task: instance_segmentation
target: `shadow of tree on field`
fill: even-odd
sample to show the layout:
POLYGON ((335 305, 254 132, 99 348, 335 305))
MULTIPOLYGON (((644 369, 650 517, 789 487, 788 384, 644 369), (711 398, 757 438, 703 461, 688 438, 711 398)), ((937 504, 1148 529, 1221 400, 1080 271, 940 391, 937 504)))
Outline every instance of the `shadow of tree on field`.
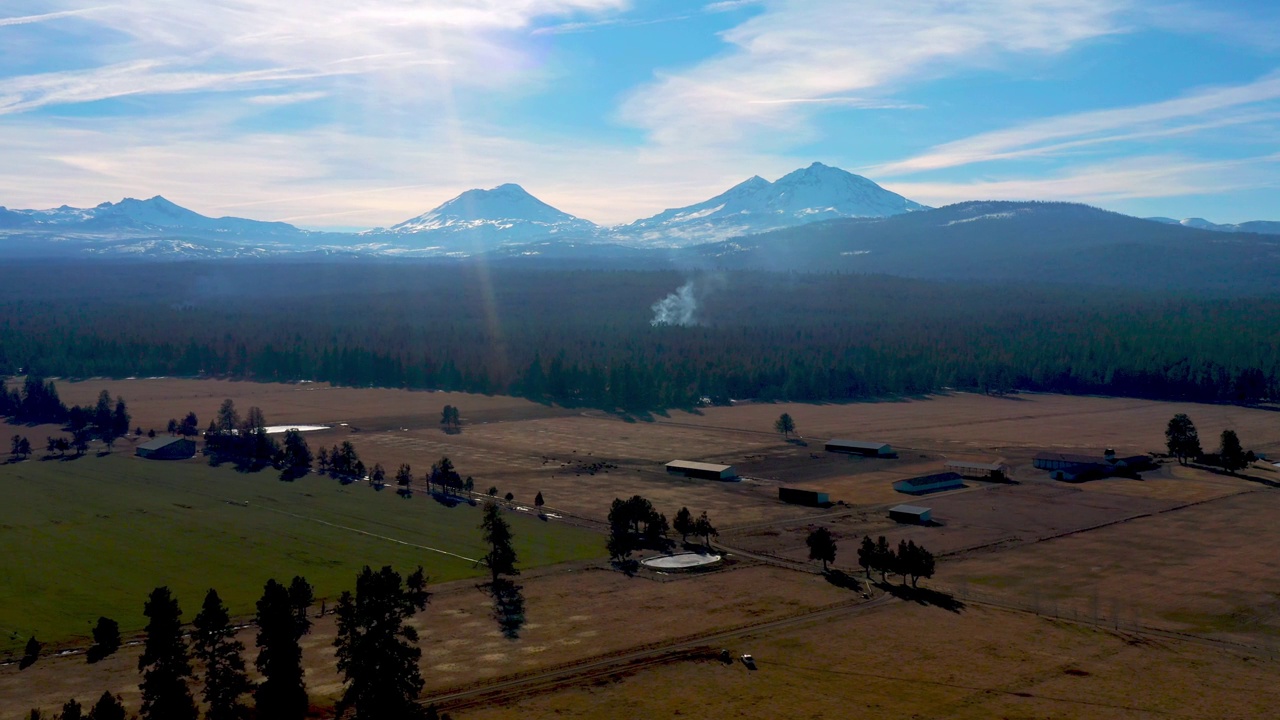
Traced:
POLYGON ((921 605, 938 607, 957 614, 966 607, 964 603, 950 594, 931 589, 891 583, 876 583, 876 587, 900 599, 914 602, 921 605))
POLYGON ((493 614, 504 637, 514 640, 520 638, 520 632, 525 623, 525 601, 522 591, 523 587, 508 579, 500 578, 487 585, 493 601, 493 614))

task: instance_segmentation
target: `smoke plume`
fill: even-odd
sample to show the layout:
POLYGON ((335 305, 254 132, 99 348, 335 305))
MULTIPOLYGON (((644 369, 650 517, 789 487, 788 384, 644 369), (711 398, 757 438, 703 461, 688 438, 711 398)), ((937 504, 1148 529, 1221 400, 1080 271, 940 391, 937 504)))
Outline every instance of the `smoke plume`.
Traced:
POLYGON ((652 305, 653 317, 651 324, 655 326, 675 326, 690 327, 704 324, 705 318, 701 316, 705 310, 704 302, 709 295, 728 286, 728 278, 720 272, 701 273, 691 278, 674 292, 652 305))
POLYGON ((651 322, 652 326, 673 325, 688 327, 698 324, 696 317, 699 302, 695 296, 695 281, 691 279, 674 292, 652 305, 654 316, 651 322))

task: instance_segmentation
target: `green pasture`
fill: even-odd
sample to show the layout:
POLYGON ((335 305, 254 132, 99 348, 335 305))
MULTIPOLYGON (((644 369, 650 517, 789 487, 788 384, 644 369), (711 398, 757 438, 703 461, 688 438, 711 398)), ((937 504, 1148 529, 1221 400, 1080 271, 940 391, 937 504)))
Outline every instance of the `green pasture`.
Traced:
MULTIPOLYGON (((405 573, 422 564, 433 583, 483 575, 486 569, 469 559, 483 556, 478 509, 464 504, 449 508, 421 494, 406 500, 388 489, 379 492, 363 484, 345 485, 320 475, 283 483, 273 471, 243 474, 228 466, 213 468, 199 460, 176 462, 149 461, 119 453, 104 457, 88 456, 72 460, 32 460, 0 466, 0 653, 16 652, 30 636, 54 643, 87 637, 100 614, 116 619, 125 633, 143 628, 142 603, 152 588, 166 584, 177 594, 187 621, 194 617, 208 587, 216 588, 235 616, 251 615, 264 583, 272 577, 285 581, 302 574, 315 586, 318 598, 332 599, 351 587, 359 567, 391 565, 405 573)), ((522 568, 603 555, 603 539, 582 529, 512 513, 510 517, 522 568)))

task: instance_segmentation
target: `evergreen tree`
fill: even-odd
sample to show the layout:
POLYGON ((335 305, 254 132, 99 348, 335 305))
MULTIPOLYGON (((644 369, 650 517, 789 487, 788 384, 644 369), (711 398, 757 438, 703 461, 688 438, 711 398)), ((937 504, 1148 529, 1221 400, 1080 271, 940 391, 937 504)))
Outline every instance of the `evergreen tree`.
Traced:
POLYGON ((108 656, 118 650, 121 644, 119 625, 115 620, 105 617, 99 617, 92 631, 92 636, 95 644, 92 652, 99 658, 108 656))
POLYGON ((1222 432, 1220 440, 1220 448, 1218 452, 1222 467, 1232 474, 1248 466, 1248 460, 1235 431, 1229 429, 1222 432))
POLYGON ((286 472, 292 477, 300 477, 309 471, 313 458, 311 451, 302 433, 295 429, 290 429, 285 433, 282 451, 282 463, 286 472))
POLYGON ((408 490, 413 482, 413 474, 410 465, 406 464, 401 464, 395 476, 396 482, 402 490, 408 490))
POLYGON ((339 707, 339 714, 348 709, 353 710, 357 720, 406 720, 422 715, 415 701, 424 683, 419 670, 421 651, 417 646, 418 633, 404 622, 425 608, 429 600, 425 578, 421 566, 403 582, 401 576, 388 566, 377 572, 365 565, 357 577, 355 594, 343 592, 337 606, 337 666, 347 683, 339 707))
POLYGON ((676 516, 672 525, 673 529, 682 535, 682 543, 687 542, 687 537, 695 530, 695 524, 691 514, 687 507, 682 507, 676 516))
POLYGON ((1165 434, 1169 453, 1177 458, 1180 464, 1185 465, 1188 458, 1194 459, 1200 456, 1202 451, 1196 428, 1190 419, 1186 414, 1179 413, 1173 416, 1169 422, 1165 434))
POLYGON ((382 487, 385 483, 386 472, 380 463, 375 463, 370 478, 370 484, 376 487, 382 487))
POLYGON ((517 555, 513 545, 513 539, 510 526, 502 515, 500 507, 496 502, 488 501, 484 503, 481 527, 484 541, 489 547, 489 552, 482 558, 490 570, 494 581, 501 575, 518 575, 519 571, 516 567, 517 555))
POLYGON ((541 492, 542 491, 538 491, 535 497, 534 502, 535 507, 541 514, 541 508, 545 505, 545 501, 541 492))
POLYGON ((871 568, 877 571, 881 574, 881 582, 887 582, 887 574, 894 571, 896 559, 893 550, 889 545, 885 536, 879 536, 875 545, 871 560, 871 568))
POLYGON ((703 537, 705 546, 709 548, 711 537, 718 537, 718 531, 709 520, 707 513, 704 510, 694 523, 694 534, 698 536, 703 537))
POLYGON ((88 714, 87 720, 126 720, 126 713, 121 698, 104 691, 103 695, 98 700, 88 714))
POLYGON ((241 720, 246 717, 247 709, 240 699, 253 689, 246 673, 243 657, 244 645, 235 638, 236 630, 231 626, 229 614, 215 590, 211 588, 206 595, 201 611, 194 619, 192 636, 193 654, 205 667, 203 699, 207 707, 206 720, 241 720))
POLYGON ((192 437, 198 434, 199 423, 197 415, 193 412, 189 412, 180 423, 179 430, 180 434, 185 437, 192 437))
POLYGON ((180 606, 167 587, 158 587, 151 594, 144 607, 144 614, 149 620, 145 630, 144 650, 138 661, 139 671, 143 673, 143 680, 140 686, 142 698, 140 720, 196 720, 198 713, 187 682, 192 675, 187 646, 183 638, 180 606))
POLYGON ((69 699, 63 706, 61 712, 58 717, 58 720, 83 720, 84 716, 82 706, 74 699, 69 699))
POLYGON ((127 409, 126 403, 123 398, 118 396, 115 403, 114 410, 111 417, 111 432, 117 437, 128 436, 131 421, 131 417, 127 409))
POLYGON ((824 573, 828 568, 828 564, 835 561, 837 546, 828 528, 821 526, 811 531, 805 541, 809 549, 809 560, 822 560, 824 573))
POLYGON ((775 431, 789 438, 790 434, 795 431, 796 427, 792 417, 787 413, 782 413, 775 422, 774 427, 775 431))
POLYGON ((43 644, 39 642, 35 636, 31 636, 25 646, 24 651, 24 656, 23 661, 25 665, 29 665, 38 660, 43 644))
POLYGON ((267 582, 262 596, 257 605, 256 623, 258 627, 256 642, 259 651, 254 664, 263 677, 255 692, 257 717, 275 720, 303 720, 309 708, 303 673, 300 640, 307 630, 300 627, 297 611, 289 589, 273 579, 267 582))
POLYGON ((876 546, 869 536, 864 536, 857 552, 859 566, 863 568, 867 578, 870 579, 870 571, 875 564, 876 552, 876 546))

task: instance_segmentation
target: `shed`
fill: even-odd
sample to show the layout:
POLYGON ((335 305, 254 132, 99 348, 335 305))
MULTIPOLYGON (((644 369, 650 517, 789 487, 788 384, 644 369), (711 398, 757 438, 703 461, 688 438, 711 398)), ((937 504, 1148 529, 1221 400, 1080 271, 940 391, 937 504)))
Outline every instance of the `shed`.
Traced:
POLYGON ((901 523, 917 524, 922 525, 928 524, 932 521, 930 508, 908 505, 899 505, 889 509, 889 515, 891 519, 901 523))
POLYGON ((830 505, 829 497, 828 493, 796 488, 779 487, 779 499, 784 502, 795 504, 814 506, 825 506, 830 505))
POLYGON ((681 475, 691 478, 715 480, 730 480, 736 477, 736 472, 732 466, 681 460, 674 460, 666 464, 667 473, 681 475))
POLYGON ((960 488, 964 487, 962 476, 954 472, 947 472, 895 481, 893 485, 894 489, 900 492, 916 495, 945 490, 960 488))
POLYGON ((831 439, 825 445, 825 451, 861 455, 872 457, 894 457, 895 454, 889 444, 876 441, 862 441, 842 439, 831 439))
POLYGON ((195 441, 182 437, 158 437, 138 445, 135 452, 137 456, 149 459, 185 459, 193 457, 196 451, 195 441))
POLYGON ((1009 474, 1009 467, 1001 463, 987 463, 957 460, 948 460, 944 466, 945 470, 957 473, 964 477, 971 478, 986 478, 1000 480, 1006 479, 1009 474))

